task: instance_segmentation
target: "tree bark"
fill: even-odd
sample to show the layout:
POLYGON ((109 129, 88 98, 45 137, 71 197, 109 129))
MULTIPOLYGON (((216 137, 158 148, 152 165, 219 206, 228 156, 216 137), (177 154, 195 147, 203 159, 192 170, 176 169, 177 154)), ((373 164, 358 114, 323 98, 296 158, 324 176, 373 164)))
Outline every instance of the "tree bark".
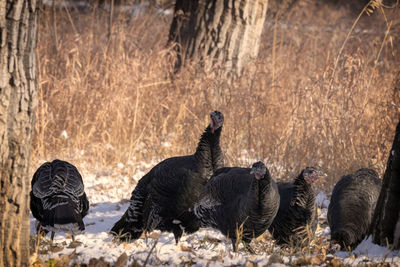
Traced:
POLYGON ((386 170, 383 179, 383 183, 374 214, 371 227, 371 231, 374 243, 385 247, 387 243, 392 244, 399 249, 399 242, 398 238, 400 229, 397 229, 397 233, 395 234, 396 230, 396 225, 399 224, 400 194, 400 120, 397 126, 392 148, 389 157, 386 170), (393 238, 396 234, 397 239, 393 238))
POLYGON ((1 0, 0 5, 0 130, 0 170, 1 174, 0 183, 0 266, 29 266, 29 181, 28 172, 30 157, 30 148, 34 119, 34 110, 37 100, 36 53, 37 34, 38 3, 34 0, 1 0))
POLYGON ((252 59, 257 57, 258 53, 261 35, 266 15, 268 0, 195 0, 191 1, 183 0, 177 0, 175 6, 174 17, 170 29, 169 38, 169 42, 176 43, 176 48, 178 55, 176 67, 180 68, 187 59, 195 61, 200 61, 204 68, 209 71, 212 67, 217 65, 225 68, 227 72, 232 71, 237 74, 240 74, 246 64, 252 59))

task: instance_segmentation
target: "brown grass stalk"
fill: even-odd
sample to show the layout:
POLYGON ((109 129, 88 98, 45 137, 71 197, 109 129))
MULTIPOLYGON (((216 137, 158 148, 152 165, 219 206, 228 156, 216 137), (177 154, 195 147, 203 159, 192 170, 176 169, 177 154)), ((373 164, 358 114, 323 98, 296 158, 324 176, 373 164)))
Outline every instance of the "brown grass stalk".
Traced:
POLYGON ((376 12, 370 16, 364 16, 354 25, 354 14, 340 7, 336 9, 316 1, 307 1, 291 8, 290 15, 266 21, 258 59, 252 62, 252 70, 231 83, 217 67, 210 73, 200 71, 194 64, 188 62, 178 75, 170 76, 174 71, 174 50, 166 47, 171 16, 149 12, 137 17, 132 17, 115 6, 112 23, 112 38, 108 41, 109 14, 96 8, 85 12, 60 8, 45 8, 40 21, 40 39, 38 44, 39 76, 39 101, 34 141, 32 145, 34 170, 42 160, 50 160, 56 157, 78 163, 86 162, 90 166, 112 166, 123 162, 131 175, 136 161, 157 161, 168 157, 193 153, 202 132, 209 122, 209 112, 218 108, 226 115, 221 141, 227 165, 247 166, 256 160, 265 160, 274 177, 290 179, 307 165, 318 165, 330 176, 319 183, 319 187, 329 187, 343 175, 361 167, 371 167, 383 172, 398 116, 399 100, 393 98, 393 81, 396 67, 400 61, 399 47, 390 46, 388 32, 392 42, 399 41, 400 33, 395 30, 400 18, 394 11, 385 18, 376 12), (353 25, 350 38, 346 29, 353 25), (57 27, 53 26, 53 18, 57 18, 57 27), (325 97, 330 89, 330 98, 325 97), (339 51, 339 57, 332 58, 339 51), (53 49, 56 41, 57 51, 53 49))

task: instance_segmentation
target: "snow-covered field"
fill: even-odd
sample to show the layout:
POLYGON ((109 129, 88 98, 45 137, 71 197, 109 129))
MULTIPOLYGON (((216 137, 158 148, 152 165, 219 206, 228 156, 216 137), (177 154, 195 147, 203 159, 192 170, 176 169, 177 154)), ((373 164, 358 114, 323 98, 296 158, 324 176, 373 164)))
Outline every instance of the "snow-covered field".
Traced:
MULTIPOLYGON (((164 265, 227 266, 258 266, 271 265, 275 266, 294 265, 321 265, 338 266, 342 264, 355 266, 373 263, 384 263, 395 266, 400 266, 400 251, 392 251, 385 247, 380 247, 372 244, 370 239, 363 241, 354 252, 340 252, 333 255, 327 253, 329 234, 329 228, 326 223, 327 206, 330 204, 327 196, 323 191, 318 192, 317 201, 319 208, 319 216, 320 226, 317 231, 317 236, 309 245, 297 250, 283 250, 275 246, 268 233, 251 242, 256 254, 251 254, 245 251, 243 247, 239 247, 239 252, 233 252, 231 242, 218 231, 211 229, 203 229, 194 234, 183 237, 179 245, 175 245, 173 234, 156 232, 151 233, 146 239, 142 238, 132 243, 116 243, 108 233, 112 226, 126 210, 129 204, 130 195, 136 183, 155 163, 147 164, 132 164, 135 170, 133 178, 124 173, 125 165, 119 164, 111 171, 105 171, 100 168, 92 169, 84 169, 78 168, 83 177, 86 192, 90 202, 89 214, 83 219, 86 225, 86 233, 76 236, 75 242, 68 236, 63 233, 57 233, 52 246, 50 242, 50 235, 42 239, 39 246, 31 245, 36 252, 32 258, 38 265, 53 266, 65 266, 84 263, 90 266, 147 266, 164 265)), ((31 225, 32 245, 36 237, 35 221, 31 214, 31 225)))

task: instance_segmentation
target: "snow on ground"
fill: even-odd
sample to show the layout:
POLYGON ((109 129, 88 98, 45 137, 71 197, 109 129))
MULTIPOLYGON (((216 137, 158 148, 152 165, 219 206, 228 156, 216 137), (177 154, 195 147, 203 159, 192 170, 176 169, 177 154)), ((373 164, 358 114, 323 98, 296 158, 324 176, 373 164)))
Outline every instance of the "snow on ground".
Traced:
POLYGON ((321 208, 322 209, 327 209, 329 205, 330 201, 328 198, 328 197, 325 192, 321 191, 319 191, 316 197, 316 202, 317 206, 321 208))
MULTIPOLYGON (((330 232, 326 222, 327 209, 329 202, 327 194, 321 191, 317 195, 317 204, 320 209, 319 214, 320 227, 317 231, 318 241, 321 245, 313 245, 312 249, 292 252, 282 250, 274 245, 268 233, 250 243, 257 254, 250 254, 240 247, 237 253, 232 251, 231 242, 218 231, 211 229, 203 229, 194 234, 182 237, 180 244, 176 247, 173 235, 169 233, 154 232, 148 235, 147 240, 142 238, 132 243, 116 243, 108 232, 116 221, 120 218, 128 207, 130 195, 136 183, 156 162, 149 164, 139 164, 134 167, 135 173, 132 178, 123 172, 125 166, 120 163, 111 171, 104 171, 100 168, 92 169, 79 169, 83 177, 86 192, 90 202, 89 214, 84 218, 86 232, 75 237, 77 241, 73 242, 71 237, 63 233, 57 233, 52 246, 49 241, 49 235, 41 241, 40 246, 36 247, 40 263, 50 265, 51 261, 61 262, 65 265, 76 263, 80 264, 99 261, 120 266, 192 265, 197 266, 240 266, 271 265, 276 266, 297 265, 346 264, 354 266, 369 263, 379 263, 386 262, 394 266, 400 266, 400 251, 391 251, 386 248, 372 244, 371 239, 365 240, 353 253, 343 252, 332 255, 320 252, 326 251, 330 232)), ((31 214, 31 235, 36 236, 35 221, 31 214)))
POLYGON ((351 265, 362 265, 363 263, 371 261, 376 262, 386 262, 395 266, 400 266, 400 251, 396 250, 392 250, 389 248, 376 245, 372 243, 371 237, 368 237, 353 251, 351 253, 347 252, 339 252, 336 254, 340 257, 344 258, 343 263, 351 265))

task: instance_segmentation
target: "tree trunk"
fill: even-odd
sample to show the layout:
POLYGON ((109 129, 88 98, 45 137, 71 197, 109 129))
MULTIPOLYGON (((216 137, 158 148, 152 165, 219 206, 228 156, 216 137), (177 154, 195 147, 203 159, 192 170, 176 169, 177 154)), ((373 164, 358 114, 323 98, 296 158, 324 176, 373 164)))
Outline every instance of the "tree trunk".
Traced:
POLYGON ((0 0, 0 134, 0 170, 1 174, 0 183, 0 266, 29 266, 29 181, 28 172, 30 157, 30 148, 34 119, 34 110, 37 100, 36 55, 38 3, 34 0, 0 0))
POLYGON ((176 67, 180 68, 184 61, 188 59, 195 61, 200 61, 206 70, 210 70, 214 66, 220 66, 225 68, 225 71, 240 74, 247 62, 252 59, 257 57, 259 48, 260 38, 264 24, 267 8, 268 0, 195 0, 191 1, 183 0, 176 0, 175 6, 174 17, 170 28, 169 41, 177 44, 176 49, 178 53, 178 57, 176 67))
POLYGON ((376 207, 371 227, 371 231, 373 236, 373 242, 379 245, 386 246, 387 243, 392 244, 398 248, 400 244, 398 239, 400 229, 395 228, 400 228, 399 224, 400 194, 400 121, 397 126, 394 140, 387 164, 387 167, 383 179, 382 189, 381 190, 376 207), (396 234, 396 240, 394 237, 396 234))

